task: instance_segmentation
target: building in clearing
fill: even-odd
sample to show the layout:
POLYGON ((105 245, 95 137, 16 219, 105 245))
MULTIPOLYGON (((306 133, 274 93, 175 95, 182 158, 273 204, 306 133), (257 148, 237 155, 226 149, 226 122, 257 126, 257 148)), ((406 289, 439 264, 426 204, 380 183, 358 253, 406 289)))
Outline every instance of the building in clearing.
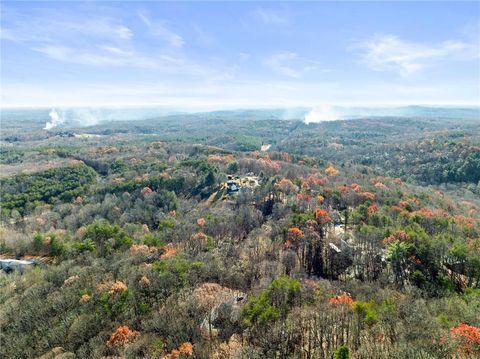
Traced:
POLYGON ((259 186, 259 180, 258 176, 254 176, 254 175, 249 173, 245 176, 239 176, 227 175, 227 182, 223 185, 226 189, 228 194, 238 193, 240 191, 251 190, 258 186, 259 186))
POLYGON ((30 261, 30 260, 5 259, 4 259, 0 259, 0 269, 7 273, 9 273, 15 271, 22 273, 27 269, 30 268, 43 265, 43 263, 39 261, 35 260, 30 261))

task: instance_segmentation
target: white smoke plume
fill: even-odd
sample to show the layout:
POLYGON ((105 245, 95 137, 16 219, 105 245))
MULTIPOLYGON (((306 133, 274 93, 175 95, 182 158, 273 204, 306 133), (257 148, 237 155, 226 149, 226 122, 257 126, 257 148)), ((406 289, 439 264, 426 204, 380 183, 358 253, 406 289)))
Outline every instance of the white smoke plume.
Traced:
POLYGON ((313 123, 317 123, 327 121, 335 121, 339 119, 339 114, 335 111, 333 107, 329 105, 321 105, 323 106, 318 106, 314 108, 306 114, 305 113, 304 122, 306 124, 313 123))
POLYGON ((46 130, 50 130, 64 123, 65 121, 63 117, 54 109, 52 109, 49 114, 50 120, 51 121, 47 121, 44 128, 46 130))
POLYGON ((100 123, 100 118, 102 118, 107 121, 109 118, 108 114, 102 114, 102 111, 93 109, 88 109, 80 108, 72 111, 71 115, 71 119, 76 126, 92 126, 96 125, 100 123))
POLYGON ((45 123, 44 130, 51 130, 61 125, 64 127, 86 127, 93 126, 110 121, 121 121, 144 120, 149 118, 153 118, 169 114, 175 111, 167 110, 160 108, 120 108, 96 108, 80 107, 78 108, 66 108, 52 109, 49 114, 50 120, 45 123))

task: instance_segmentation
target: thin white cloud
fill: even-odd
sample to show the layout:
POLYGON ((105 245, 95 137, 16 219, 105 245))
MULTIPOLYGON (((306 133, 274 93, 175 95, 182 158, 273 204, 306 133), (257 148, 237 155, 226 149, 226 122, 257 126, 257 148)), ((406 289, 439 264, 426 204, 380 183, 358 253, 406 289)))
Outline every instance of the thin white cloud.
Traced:
POLYGON ((52 42, 60 39, 73 41, 79 37, 84 38, 96 38, 109 39, 113 41, 129 41, 134 35, 132 30, 124 25, 116 23, 113 19, 105 18, 92 18, 85 21, 79 22, 74 19, 70 19, 58 17, 59 18, 32 17, 20 17, 12 24, 7 27, 2 27, 1 32, 1 38, 7 40, 23 42, 37 41, 52 42))
POLYGON ((160 73, 181 74, 199 76, 206 76, 219 73, 216 70, 186 57, 180 53, 173 51, 183 46, 184 42, 183 38, 171 31, 165 25, 155 23, 145 14, 139 13, 140 17, 151 33, 167 43, 164 47, 140 50, 139 40, 130 28, 123 23, 122 19, 98 14, 91 14, 82 21, 75 14, 68 12, 49 13, 40 10, 32 14, 18 14, 10 19, 7 25, 0 28, 0 36, 2 40, 20 43, 31 50, 38 52, 54 60, 81 65, 94 66, 129 66, 133 68, 147 68, 154 69, 160 73))
POLYGON ((361 50, 364 62, 375 71, 397 71, 401 76, 405 77, 418 71, 428 66, 434 62, 447 58, 478 56, 478 49, 475 55, 475 47, 471 44, 460 41, 445 41, 437 45, 431 45, 414 42, 405 41, 394 35, 376 35, 371 39, 357 43, 352 48, 361 50))
POLYGON ((26 40, 20 36, 16 33, 10 29, 2 27, 1 29, 0 27, 0 39, 4 40, 15 41, 19 41, 26 40))
POLYGON ((319 72, 324 73, 330 71, 327 69, 318 69, 319 62, 301 58, 298 54, 294 52, 287 51, 274 54, 266 58, 262 63, 272 71, 287 77, 294 78, 299 78, 307 72, 319 70, 319 72))
POLYGON ((154 67, 156 63, 147 57, 143 57, 130 51, 110 46, 103 46, 96 49, 81 49, 67 46, 49 45, 35 48, 35 50, 55 60, 65 62, 84 65, 97 66, 120 66, 129 65, 137 67, 154 67))
POLYGON ((298 70, 292 67, 291 63, 298 58, 297 54, 293 52, 284 52, 275 54, 267 58, 263 63, 273 71, 283 75, 289 77, 297 78, 301 76, 301 71, 298 70))
POLYGON ((123 49, 118 47, 106 45, 101 45, 103 46, 98 46, 99 49, 103 49, 104 50, 108 53, 110 53, 114 55, 123 56, 130 56, 134 55, 134 52, 130 50, 123 49))
POLYGON ((289 23, 289 18, 287 13, 285 10, 281 11, 277 10, 259 7, 252 13, 264 23, 270 25, 283 25, 289 23))
POLYGON ((242 61, 246 61, 250 59, 251 55, 248 53, 244 52, 240 52, 239 55, 239 60, 242 61))
POLYGON ((217 44, 217 41, 214 36, 210 33, 206 31, 196 23, 193 23, 191 26, 193 31, 195 34, 195 40, 198 45, 205 47, 211 47, 217 44))
POLYGON ((138 15, 141 21, 147 26, 149 30, 153 35, 162 39, 166 41, 170 45, 178 48, 182 47, 185 43, 184 39, 178 34, 172 31, 165 25, 159 22, 152 21, 146 12, 140 11, 138 15))
POLYGON ((178 57, 162 54, 153 54, 146 55, 132 50, 106 45, 88 48, 78 48, 66 46, 54 45, 47 45, 33 49, 55 60, 75 64, 101 67, 102 66, 129 66, 137 68, 143 68, 154 69, 160 73, 176 74, 198 76, 218 76, 220 72, 209 67, 191 61, 183 57, 178 57))
POLYGON ((133 31, 125 25, 114 23, 113 20, 104 18, 99 18, 86 21, 87 22, 78 22, 56 21, 49 22, 51 28, 56 27, 58 31, 71 31, 77 34, 82 34, 99 36, 103 35, 109 37, 124 40, 129 40, 134 36, 133 31))

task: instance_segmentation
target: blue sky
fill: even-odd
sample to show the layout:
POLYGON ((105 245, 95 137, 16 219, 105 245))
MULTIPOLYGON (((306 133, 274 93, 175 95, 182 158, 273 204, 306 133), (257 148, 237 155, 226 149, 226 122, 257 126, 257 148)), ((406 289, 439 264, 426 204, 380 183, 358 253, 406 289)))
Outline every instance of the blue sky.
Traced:
POLYGON ((178 108, 212 108, 337 105, 446 104, 479 104, 480 6, 478 2, 260 2, 47 2, 2 2, 0 27, 1 51, 2 106, 39 106, 157 105, 178 108))

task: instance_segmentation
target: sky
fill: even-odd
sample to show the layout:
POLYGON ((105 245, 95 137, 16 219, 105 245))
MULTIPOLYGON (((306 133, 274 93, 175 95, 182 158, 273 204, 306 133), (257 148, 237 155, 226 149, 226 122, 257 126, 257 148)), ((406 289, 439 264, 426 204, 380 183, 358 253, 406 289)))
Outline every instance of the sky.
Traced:
POLYGON ((159 2, 96 1, 17 2, 2 1, 0 25, 1 51, 1 107, 70 106, 127 106, 148 105, 182 109, 196 108, 203 109, 314 106, 323 105, 480 105, 480 2, 411 1, 397 2, 159 2))

